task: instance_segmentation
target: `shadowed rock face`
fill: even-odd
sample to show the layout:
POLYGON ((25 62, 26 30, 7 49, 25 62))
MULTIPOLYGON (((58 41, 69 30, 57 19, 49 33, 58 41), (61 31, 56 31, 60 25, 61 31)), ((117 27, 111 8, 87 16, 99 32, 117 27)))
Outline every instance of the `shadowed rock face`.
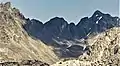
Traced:
MULTIPOLYGON (((34 21, 32 20, 27 20, 26 24, 24 25, 23 26, 29 35, 30 35, 41 40, 48 45, 51 45, 60 49, 59 51, 61 54, 62 55, 67 57, 69 55, 77 53, 78 53, 80 56, 82 52, 83 54, 83 50, 79 50, 79 54, 77 50, 75 53, 71 52, 75 50, 71 49, 66 49, 72 45, 76 45, 77 44, 78 46, 82 44, 83 44, 85 43, 81 43, 79 40, 84 39, 90 38, 88 37, 90 36, 94 36, 98 34, 99 33, 106 31, 106 30, 111 28, 114 27, 118 27, 120 26, 120 22, 118 17, 112 17, 111 15, 107 14, 105 14, 101 12, 98 10, 97 9, 91 17, 86 17, 82 18, 78 24, 76 25, 73 23, 68 24, 67 21, 64 20, 64 18, 56 17, 55 17, 51 19, 47 22, 44 24, 43 24, 37 20, 34 19, 34 21), (64 46, 62 45, 66 46, 66 48, 60 46, 64 46), (78 43, 77 40, 79 41, 78 43)), ((77 57, 78 57, 78 55, 74 55, 77 57)), ((76 48, 78 48, 77 46, 76 48)))
POLYGON ((24 26, 24 27, 26 30, 30 35, 35 37, 45 42, 46 43, 51 44, 56 42, 52 39, 70 40, 85 38, 89 33, 91 34, 95 33, 99 33, 111 28, 117 26, 119 26, 119 18, 117 17, 112 17, 111 15, 107 14, 105 14, 101 12, 98 10, 96 11, 95 11, 93 15, 90 17, 86 17, 82 18, 78 24, 76 25, 73 23, 68 24, 67 21, 63 20, 65 19, 63 18, 56 17, 51 19, 47 22, 44 24, 43 24, 37 20, 34 19, 34 21, 32 20, 28 20, 24 26), (37 25, 35 24, 39 22, 41 24, 37 24, 37 25), (37 30, 36 28, 37 26, 37 30))

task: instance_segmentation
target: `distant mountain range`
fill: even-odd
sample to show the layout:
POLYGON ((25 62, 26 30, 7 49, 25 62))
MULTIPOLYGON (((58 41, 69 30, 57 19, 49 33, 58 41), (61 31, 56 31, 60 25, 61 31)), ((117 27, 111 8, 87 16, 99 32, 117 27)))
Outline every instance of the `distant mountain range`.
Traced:
POLYGON ((47 22, 44 24, 38 20, 34 19, 27 19, 26 18, 27 22, 24 26, 25 29, 30 35, 35 37, 45 42, 45 43, 52 44, 56 42, 53 40, 72 40, 84 38, 87 38, 88 35, 95 33, 95 34, 98 33, 105 31, 107 29, 109 29, 116 26, 116 27, 119 26, 118 20, 120 19, 117 17, 112 17, 111 15, 107 14, 105 14, 101 12, 98 10, 96 11, 95 11, 93 15, 90 17, 85 17, 80 20, 80 22, 76 25, 73 23, 68 24, 67 21, 64 20, 64 18, 56 17, 55 17, 51 19, 47 22))
MULTIPOLYGON (((89 37, 87 36, 92 36, 97 35, 97 34, 102 32, 113 27, 117 27, 120 26, 120 22, 119 21, 120 19, 117 17, 113 17, 109 14, 105 14, 98 10, 97 9, 91 17, 85 17, 80 20, 80 22, 76 25, 73 23, 68 24, 68 22, 63 19, 65 18, 55 17, 51 19, 47 22, 44 24, 38 20, 34 19, 26 19, 26 23, 27 24, 23 25, 24 29, 28 32, 29 35, 39 39, 41 40, 48 45, 50 45, 54 46, 61 49, 59 51, 63 52, 64 55, 70 55, 75 53, 71 53, 70 50, 72 49, 72 50, 76 51, 76 48, 78 48, 78 52, 80 47, 77 47, 82 45, 84 48, 85 42, 81 42, 81 41, 86 39, 89 37), (72 48, 71 49, 66 49, 68 48, 72 48), (76 45, 78 46, 73 46, 76 45)), ((71 55, 73 56, 75 55, 71 55)))

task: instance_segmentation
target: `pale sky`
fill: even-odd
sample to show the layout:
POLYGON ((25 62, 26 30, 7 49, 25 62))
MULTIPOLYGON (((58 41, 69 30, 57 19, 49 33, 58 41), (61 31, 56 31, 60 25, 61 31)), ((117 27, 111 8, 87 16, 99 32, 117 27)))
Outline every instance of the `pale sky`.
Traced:
POLYGON ((119 0, 0 0, 0 1, 4 2, 2 1, 11 1, 14 7, 18 8, 26 17, 39 19, 41 21, 44 23, 51 18, 55 16, 61 16, 65 18, 69 23, 72 22, 77 23, 81 20, 80 19, 86 16, 90 16, 92 15, 94 11, 99 10, 105 13, 108 13, 114 16, 119 16, 119 9, 120 11, 119 5, 120 7, 119 3, 119 0))

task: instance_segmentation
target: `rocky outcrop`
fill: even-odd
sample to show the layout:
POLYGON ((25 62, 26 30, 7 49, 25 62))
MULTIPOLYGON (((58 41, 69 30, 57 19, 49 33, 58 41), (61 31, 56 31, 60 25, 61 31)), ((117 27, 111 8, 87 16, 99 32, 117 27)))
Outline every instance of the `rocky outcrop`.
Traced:
POLYGON ((20 13, 18 9, 14 8, 12 8, 10 2, 8 2, 4 4, 0 4, 0 60, 4 61, 8 60, 11 61, 28 60, 32 60, 34 59, 42 61, 48 63, 52 64, 53 63, 57 61, 58 59, 58 57, 54 54, 53 49, 52 47, 46 45, 42 42, 41 41, 34 38, 30 37, 27 33, 23 28, 24 23, 25 25, 26 20, 24 16, 20 13))
POLYGON ((119 42, 120 38, 120 27, 113 27, 115 28, 111 28, 111 29, 106 31, 106 32, 101 33, 96 36, 92 37, 89 37, 88 41, 87 39, 88 43, 88 44, 90 51, 88 51, 79 57, 79 59, 71 59, 71 60, 69 59, 58 62, 55 64, 50 66, 119 66, 120 64, 120 40, 119 42))
POLYGON ((41 62, 42 61, 34 60, 22 60, 24 61, 16 62, 4 62, 0 63, 0 66, 51 66, 49 64, 41 62))

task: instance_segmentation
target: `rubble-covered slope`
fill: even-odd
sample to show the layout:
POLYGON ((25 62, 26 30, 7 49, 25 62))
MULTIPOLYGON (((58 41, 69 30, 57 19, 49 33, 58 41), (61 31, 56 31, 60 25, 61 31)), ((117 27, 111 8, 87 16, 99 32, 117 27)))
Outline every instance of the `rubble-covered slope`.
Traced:
POLYGON ((89 51, 85 53, 81 56, 80 55, 79 59, 71 59, 58 62, 56 64, 50 65, 53 66, 119 66, 120 64, 120 27, 115 27, 109 30, 107 30, 107 31, 97 35, 98 36, 90 37, 89 38, 87 41, 88 41, 89 51))
POLYGON ((49 46, 46 45, 39 40, 36 39, 36 40, 28 36, 28 35, 24 29, 23 29, 22 25, 26 24, 25 23, 25 19, 24 16, 20 13, 18 9, 14 8, 12 8, 10 2, 8 2, 4 4, 0 4, 0 58, 1 62, 8 61, 15 61, 26 60, 30 59, 30 60, 34 59, 42 61, 50 64, 58 60, 57 56, 54 54, 53 49, 49 46))

